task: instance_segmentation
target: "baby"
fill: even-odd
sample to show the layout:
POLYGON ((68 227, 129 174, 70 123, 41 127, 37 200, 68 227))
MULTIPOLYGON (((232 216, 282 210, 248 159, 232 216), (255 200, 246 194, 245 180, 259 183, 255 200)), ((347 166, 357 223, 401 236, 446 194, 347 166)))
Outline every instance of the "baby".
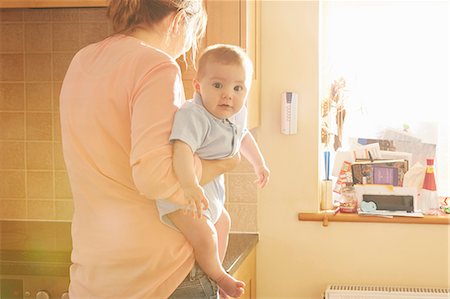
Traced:
POLYGON ((240 152, 252 165, 257 176, 256 184, 261 188, 265 186, 269 178, 269 172, 262 155, 252 135, 246 128, 247 109, 245 105, 252 78, 252 64, 246 53, 237 46, 219 44, 207 48, 199 58, 197 75, 193 83, 196 92, 192 101, 187 101, 176 114, 170 139, 173 143, 173 167, 189 204, 186 208, 164 200, 158 200, 157 205, 163 222, 180 230, 193 247, 196 261, 205 273, 218 284, 223 296, 239 297, 243 294, 245 285, 243 282, 236 280, 223 269, 222 262, 227 247, 229 228, 229 216, 224 207, 225 194, 223 174, 201 187, 194 171, 194 154, 205 160, 209 160, 229 158, 240 152), (192 213, 186 213, 187 208, 192 213))

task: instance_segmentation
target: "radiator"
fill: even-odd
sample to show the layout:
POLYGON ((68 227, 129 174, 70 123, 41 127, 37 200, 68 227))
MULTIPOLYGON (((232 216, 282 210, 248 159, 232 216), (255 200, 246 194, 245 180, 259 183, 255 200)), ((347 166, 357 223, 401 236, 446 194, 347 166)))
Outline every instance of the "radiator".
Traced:
POLYGON ((444 288, 407 287, 376 286, 343 285, 333 285, 328 286, 324 295, 324 299, 450 299, 450 289, 444 288))

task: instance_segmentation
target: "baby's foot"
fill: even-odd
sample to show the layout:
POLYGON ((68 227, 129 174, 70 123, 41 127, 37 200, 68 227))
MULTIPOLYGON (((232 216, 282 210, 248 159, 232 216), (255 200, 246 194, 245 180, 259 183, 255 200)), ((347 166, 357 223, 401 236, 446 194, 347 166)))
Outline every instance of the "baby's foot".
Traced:
POLYGON ((229 274, 225 273, 222 277, 219 278, 216 282, 220 288, 221 289, 229 296, 236 298, 240 297, 244 292, 245 283, 241 281, 239 281, 235 279, 231 276, 229 274))

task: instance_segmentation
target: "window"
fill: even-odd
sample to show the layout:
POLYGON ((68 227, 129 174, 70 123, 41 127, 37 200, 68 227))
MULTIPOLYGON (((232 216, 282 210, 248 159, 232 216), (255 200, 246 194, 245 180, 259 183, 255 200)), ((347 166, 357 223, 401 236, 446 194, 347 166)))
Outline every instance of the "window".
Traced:
MULTIPOLYGON (((435 164, 438 193, 442 196, 450 196, 449 126, 450 128, 449 97, 449 52, 450 31, 449 26, 449 1, 322 1, 321 6, 320 40, 321 44, 321 94, 325 96, 331 83, 341 77, 345 79, 344 103, 347 112, 343 128, 343 148, 348 147, 350 138, 384 138, 388 132, 409 138, 419 138, 421 143, 435 145, 435 164)), ((420 163, 425 164, 424 158, 420 163)))

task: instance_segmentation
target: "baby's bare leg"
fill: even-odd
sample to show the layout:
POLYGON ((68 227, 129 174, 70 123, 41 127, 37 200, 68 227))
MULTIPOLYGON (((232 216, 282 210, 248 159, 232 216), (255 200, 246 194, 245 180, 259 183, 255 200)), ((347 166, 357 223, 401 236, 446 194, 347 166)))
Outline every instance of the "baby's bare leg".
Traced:
POLYGON ((221 262, 223 262, 226 252, 227 249, 229 236, 231 221, 229 214, 225 208, 224 206, 221 215, 217 221, 214 225, 217 233, 217 240, 219 257, 221 262))
MULTIPOLYGON (((227 210, 223 207, 221 215, 217 221, 214 225, 216 229, 217 233, 218 245, 218 250, 220 261, 223 263, 227 248, 231 223, 231 219, 227 210)), ((219 288, 219 294, 221 299, 230 298, 223 289, 219 288)))
POLYGON ((221 264, 218 252, 217 241, 217 233, 215 227, 209 220, 202 216, 202 219, 196 219, 180 210, 167 215, 169 218, 182 233, 193 247, 196 261, 205 273, 212 279, 229 295, 233 297, 240 297, 244 291, 244 283, 236 280, 225 271, 221 264))

